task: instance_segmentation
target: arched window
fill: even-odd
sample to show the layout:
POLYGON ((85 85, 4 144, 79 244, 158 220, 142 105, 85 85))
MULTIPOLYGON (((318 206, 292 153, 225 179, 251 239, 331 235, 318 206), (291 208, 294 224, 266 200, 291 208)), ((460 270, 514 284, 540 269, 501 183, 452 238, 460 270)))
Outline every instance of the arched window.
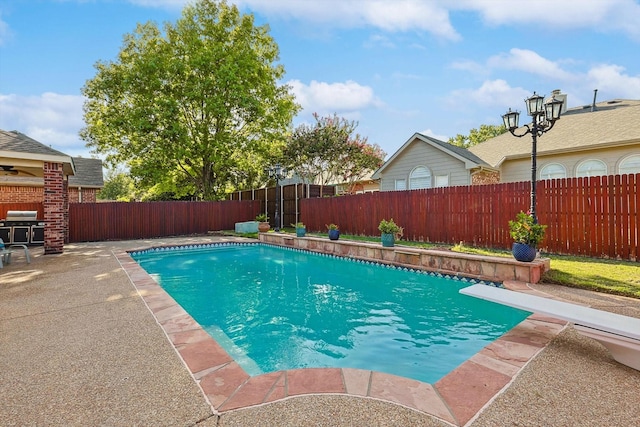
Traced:
POLYGON ((561 179, 567 177, 566 170, 564 166, 558 163, 552 163, 544 166, 541 170, 540 175, 540 179, 544 180, 553 179, 561 179))
POLYGON ((428 168, 423 166, 419 166, 414 168, 409 177, 409 190, 431 188, 431 173, 428 168))
POLYGON ((619 174, 633 174, 640 173, 640 155, 631 155, 626 158, 620 162, 619 169, 619 174))
POLYGON ((577 168, 576 175, 578 177, 588 177, 606 175, 607 173, 607 168, 605 163, 599 160, 587 160, 580 163, 577 168))

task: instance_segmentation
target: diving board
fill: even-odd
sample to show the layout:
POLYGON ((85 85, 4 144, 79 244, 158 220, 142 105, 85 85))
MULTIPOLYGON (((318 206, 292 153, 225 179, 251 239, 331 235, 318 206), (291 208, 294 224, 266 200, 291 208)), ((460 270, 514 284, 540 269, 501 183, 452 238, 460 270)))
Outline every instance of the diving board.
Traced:
POLYGON ((476 284, 458 291, 462 294, 482 299, 536 313, 544 314, 573 323, 577 332, 598 341, 608 349, 616 361, 640 371, 640 319, 569 303, 480 284, 476 284))

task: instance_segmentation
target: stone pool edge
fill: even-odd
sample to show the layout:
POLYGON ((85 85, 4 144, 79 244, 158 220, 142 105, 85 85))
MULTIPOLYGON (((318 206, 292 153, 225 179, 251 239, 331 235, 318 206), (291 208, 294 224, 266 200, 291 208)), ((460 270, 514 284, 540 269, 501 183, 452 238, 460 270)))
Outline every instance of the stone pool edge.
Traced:
MULTIPOLYGON (((216 414, 277 401, 301 395, 318 394, 339 394, 391 402, 430 415, 454 426, 463 426, 476 417, 482 409, 506 389, 519 373, 567 324, 563 321, 533 314, 434 384, 430 384, 398 376, 372 371, 347 368, 313 368, 282 371, 250 377, 216 341, 206 333, 194 319, 162 289, 148 273, 133 260, 129 253, 148 248, 126 251, 114 251, 114 255, 173 346, 216 414)), ((524 282, 505 282, 505 287, 517 290, 529 289, 524 282)))

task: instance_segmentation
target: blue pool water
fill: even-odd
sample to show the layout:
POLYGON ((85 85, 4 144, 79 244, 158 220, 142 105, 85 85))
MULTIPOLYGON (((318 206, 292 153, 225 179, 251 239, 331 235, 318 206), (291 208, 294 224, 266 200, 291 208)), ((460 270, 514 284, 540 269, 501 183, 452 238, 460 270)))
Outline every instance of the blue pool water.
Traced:
POLYGON ((215 247, 138 252, 131 255, 205 330, 219 342, 250 375, 303 367, 347 367, 379 371, 434 383, 505 332, 527 317, 529 313, 458 294, 458 290, 471 283, 386 266, 259 244, 227 245, 215 247))

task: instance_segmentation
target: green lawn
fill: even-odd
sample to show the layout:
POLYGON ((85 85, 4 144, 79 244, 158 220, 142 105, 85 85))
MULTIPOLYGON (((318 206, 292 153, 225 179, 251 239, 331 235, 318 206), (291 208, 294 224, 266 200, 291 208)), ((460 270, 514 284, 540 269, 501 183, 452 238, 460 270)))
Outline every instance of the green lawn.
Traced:
MULTIPOLYGON (((631 297, 640 298, 640 262, 622 261, 594 258, 548 254, 543 255, 551 259, 551 270, 542 277, 542 283, 550 283, 631 297)), ((484 255, 512 257, 509 251, 494 250, 457 245, 438 244, 406 241, 402 240, 395 244, 432 249, 452 250, 462 252, 484 255)), ((372 237, 341 234, 340 239, 361 241, 380 242, 380 237, 372 237)), ((326 237, 326 233, 307 233, 316 237, 326 237)), ((294 229, 284 229, 283 231, 295 233, 294 229)), ((254 234, 248 237, 258 237, 254 234)))

